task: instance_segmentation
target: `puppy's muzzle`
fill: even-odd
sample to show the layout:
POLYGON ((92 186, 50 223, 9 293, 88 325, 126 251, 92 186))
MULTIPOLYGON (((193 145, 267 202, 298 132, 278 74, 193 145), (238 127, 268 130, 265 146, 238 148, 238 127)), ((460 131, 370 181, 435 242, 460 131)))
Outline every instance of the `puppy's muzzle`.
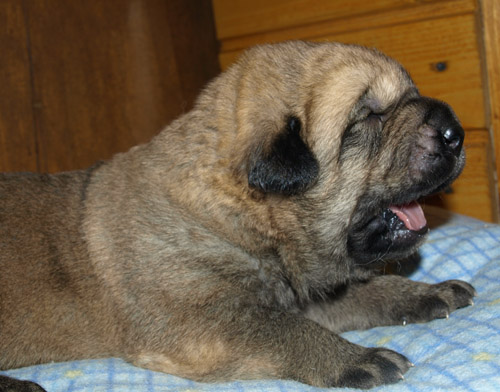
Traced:
POLYGON ((414 147, 412 153, 411 165, 410 170, 415 179, 425 179, 427 183, 440 182, 445 178, 451 176, 455 177, 454 172, 460 170, 464 159, 463 145, 464 141, 464 131, 453 112, 446 104, 439 101, 427 98, 420 98, 418 104, 423 110, 425 114, 421 125, 418 131, 414 147))
MULTIPOLYGON (((349 253, 354 259, 357 265, 373 265, 384 258, 404 257, 411 253, 423 239, 428 230, 425 216, 418 202, 419 199, 447 188, 463 169, 465 158, 463 146, 464 140, 464 132, 454 113, 445 103, 425 97, 418 97, 408 102, 401 110, 400 120, 411 138, 410 155, 406 172, 404 176, 405 182, 399 188, 399 193, 391 195, 384 201, 380 203, 379 210, 373 215, 352 226, 349 233, 347 244, 349 253), (415 122, 410 121, 414 118, 415 122)), ((367 194, 364 204, 371 205, 376 198, 367 194)))

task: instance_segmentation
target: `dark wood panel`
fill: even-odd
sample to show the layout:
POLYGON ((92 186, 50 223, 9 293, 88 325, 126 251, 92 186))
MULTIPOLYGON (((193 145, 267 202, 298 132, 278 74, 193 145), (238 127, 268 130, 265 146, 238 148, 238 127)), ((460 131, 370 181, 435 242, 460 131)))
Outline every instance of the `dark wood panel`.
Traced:
POLYGON ((35 134, 33 124, 29 59, 27 44, 26 26, 24 22, 22 3, 16 0, 3 0, 0 4, 0 128, 0 171, 8 171, 37 170, 35 134))
MULTIPOLYGON (((216 37, 215 26, 211 2, 206 0, 170 0, 165 2, 172 41, 175 57, 175 61, 179 69, 179 78, 185 102, 188 102, 188 108, 198 95, 201 87, 220 72, 218 57, 219 47, 216 37)), ((163 25, 164 21, 159 20, 159 26, 163 25)))
POLYGON ((153 0, 132 1, 124 0, 87 0, 83 2, 61 0, 25 1, 31 43, 34 93, 36 105, 35 121, 38 134, 41 171, 51 172, 86 167, 100 159, 105 159, 117 152, 126 150, 134 145, 148 140, 170 121, 191 106, 195 91, 199 90, 207 80, 218 72, 214 29, 212 25, 210 4, 202 0, 193 2, 153 0))

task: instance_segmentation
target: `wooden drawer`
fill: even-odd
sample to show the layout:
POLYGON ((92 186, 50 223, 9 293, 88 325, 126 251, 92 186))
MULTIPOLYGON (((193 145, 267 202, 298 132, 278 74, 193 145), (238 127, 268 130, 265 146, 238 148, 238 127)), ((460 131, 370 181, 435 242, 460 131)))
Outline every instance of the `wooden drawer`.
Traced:
POLYGON ((496 180, 494 174, 493 166, 492 151, 489 134, 487 130, 467 130, 466 133, 465 145, 467 157, 466 165, 462 174, 452 186, 451 193, 442 193, 427 200, 429 204, 437 205, 452 211, 475 217, 488 222, 495 222, 498 215, 498 207, 495 200, 497 200, 496 189, 496 180))
MULTIPOLYGON (((377 48, 401 62, 409 71, 422 93, 448 102, 457 113, 465 128, 486 128, 483 89, 482 91, 481 69, 478 45, 475 35, 475 21, 473 13, 449 17, 364 30, 359 30, 345 33, 327 34, 323 31, 321 36, 313 37, 314 41, 336 41, 348 43, 355 43, 377 48), (446 64, 446 69, 440 73, 435 65, 440 62, 446 64)), ((242 50, 220 53, 220 62, 223 69, 236 59, 242 50)), ((286 40, 287 32, 283 30, 281 38, 286 40)))

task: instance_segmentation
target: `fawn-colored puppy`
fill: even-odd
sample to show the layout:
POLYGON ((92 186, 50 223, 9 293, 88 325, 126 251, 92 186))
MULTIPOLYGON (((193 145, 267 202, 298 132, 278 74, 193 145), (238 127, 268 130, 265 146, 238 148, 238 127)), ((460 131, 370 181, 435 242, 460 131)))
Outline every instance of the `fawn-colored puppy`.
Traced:
MULTIPOLYGON (((414 282, 402 277, 378 275, 372 267, 382 262, 408 256, 421 244, 428 227, 417 199, 449 186, 464 166, 463 129, 447 104, 420 95, 408 74, 398 63, 373 49, 333 43, 290 42, 253 48, 205 88, 193 109, 172 123, 151 141, 87 170, 52 175, 2 174, 0 186, 0 369, 49 362, 116 355, 144 367, 202 381, 260 378, 287 378, 318 386, 371 387, 400 380, 411 364, 403 355, 384 348, 365 348, 342 339, 337 333, 350 329, 433 320, 469 304, 475 290, 465 282, 449 281, 434 285, 414 282)), ((0 385, 22 391, 37 386, 0 376, 0 385)))

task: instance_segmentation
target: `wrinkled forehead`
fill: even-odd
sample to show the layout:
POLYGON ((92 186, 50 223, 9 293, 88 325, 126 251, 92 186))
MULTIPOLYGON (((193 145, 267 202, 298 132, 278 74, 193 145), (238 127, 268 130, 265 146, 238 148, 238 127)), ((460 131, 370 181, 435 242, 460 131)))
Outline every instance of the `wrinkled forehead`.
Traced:
POLYGON ((364 48, 348 48, 335 60, 330 62, 317 81, 311 94, 312 98, 309 108, 310 130, 309 141, 313 144, 320 142, 329 144, 333 147, 337 144, 342 132, 352 118, 352 113, 357 113, 363 107, 375 112, 382 112, 397 105, 411 90, 415 96, 419 94, 407 71, 396 61, 374 50, 368 50, 364 48))
POLYGON ((390 105, 399 99, 401 94, 411 88, 416 88, 407 71, 396 61, 374 50, 361 51, 357 56, 356 56, 340 66, 340 72, 333 70, 332 75, 335 84, 345 84, 344 91, 353 103, 362 97, 372 100, 382 107, 390 105))
POLYGON ((366 95, 368 99, 375 99, 384 107, 393 103, 399 99, 403 93, 411 89, 416 90, 415 86, 409 76, 399 65, 382 70, 374 75, 370 84, 367 86, 366 95))
POLYGON ((384 109, 395 104, 408 90, 418 91, 407 71, 397 62, 377 51, 364 48, 347 48, 347 52, 338 57, 338 61, 332 61, 321 77, 321 81, 317 86, 320 101, 327 102, 332 105, 337 101, 344 110, 354 107, 361 98, 375 109, 384 109))

